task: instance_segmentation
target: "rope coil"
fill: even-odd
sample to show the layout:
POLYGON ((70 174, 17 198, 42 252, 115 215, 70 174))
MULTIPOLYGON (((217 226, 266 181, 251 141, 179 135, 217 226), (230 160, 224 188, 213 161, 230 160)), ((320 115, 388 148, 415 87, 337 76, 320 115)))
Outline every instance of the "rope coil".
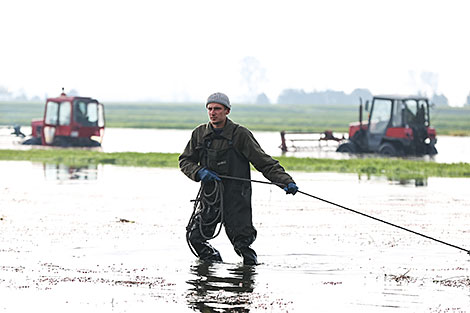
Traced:
POLYGON ((192 253, 196 256, 197 255, 189 240, 190 233, 194 226, 198 227, 201 235, 205 240, 210 240, 215 238, 220 234, 224 218, 224 212, 223 199, 224 187, 222 182, 214 180, 213 183, 202 183, 195 200, 190 200, 194 202, 193 211, 186 228, 186 237, 188 245, 192 253), (220 223, 218 230, 211 235, 205 234, 204 232, 204 228, 210 226, 216 225, 220 223))

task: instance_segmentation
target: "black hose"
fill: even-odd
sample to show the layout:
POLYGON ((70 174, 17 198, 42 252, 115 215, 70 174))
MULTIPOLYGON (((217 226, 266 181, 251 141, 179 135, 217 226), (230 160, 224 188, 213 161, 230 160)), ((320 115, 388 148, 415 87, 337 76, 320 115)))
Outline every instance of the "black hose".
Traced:
MULTIPOLYGON (((341 208, 349 211, 369 218, 386 224, 414 234, 436 242, 458 249, 467 252, 470 256, 470 250, 443 241, 421 233, 412 230, 392 223, 372 216, 352 209, 346 207, 341 205, 321 198, 299 190, 296 192, 327 203, 341 208)), ((247 181, 258 183, 268 184, 275 185, 282 188, 286 186, 284 184, 273 182, 262 181, 236 177, 226 176, 219 175, 219 178, 236 180, 247 181)))
POLYGON ((224 188, 223 183, 219 181, 215 181, 212 183, 202 183, 195 200, 191 200, 194 202, 193 211, 186 228, 186 240, 191 251, 197 258, 198 256, 195 250, 192 246, 189 239, 190 234, 193 227, 198 227, 201 235, 206 240, 213 239, 219 235, 221 231, 224 218, 223 196, 224 188), (204 234, 204 227, 215 225, 220 223, 218 230, 211 235, 204 234), (211 220, 205 220, 205 217, 215 215, 211 220))

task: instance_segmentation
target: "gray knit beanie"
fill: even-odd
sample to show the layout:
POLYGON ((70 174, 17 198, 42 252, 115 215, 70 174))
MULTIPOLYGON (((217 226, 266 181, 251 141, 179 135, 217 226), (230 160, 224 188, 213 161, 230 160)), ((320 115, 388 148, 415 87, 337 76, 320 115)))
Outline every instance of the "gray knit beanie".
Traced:
POLYGON ((223 105, 229 109, 231 109, 230 101, 229 100, 228 96, 223 93, 217 92, 212 94, 208 97, 208 98, 206 102, 206 108, 209 103, 217 103, 223 105))

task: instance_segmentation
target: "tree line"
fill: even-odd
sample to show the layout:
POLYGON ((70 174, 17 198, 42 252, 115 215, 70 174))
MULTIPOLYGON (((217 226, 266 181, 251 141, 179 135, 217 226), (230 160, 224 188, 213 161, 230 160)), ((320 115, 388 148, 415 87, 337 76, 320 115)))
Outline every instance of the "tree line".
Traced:
MULTIPOLYGON (((332 105, 358 105, 360 97, 364 100, 372 99, 373 94, 367 89, 358 88, 348 94, 343 91, 338 91, 332 90, 307 92, 301 89, 286 89, 281 92, 276 102, 277 104, 298 105, 309 105, 313 104, 332 105)), ((444 107, 449 106, 448 100, 446 96, 442 94, 433 94, 430 98, 431 103, 439 107, 444 107)), ((263 93, 258 95, 256 100, 256 104, 265 105, 271 103, 267 96, 263 93)), ((470 105, 470 94, 468 95, 466 105, 470 105)), ((422 95, 419 92, 418 95, 422 95)))

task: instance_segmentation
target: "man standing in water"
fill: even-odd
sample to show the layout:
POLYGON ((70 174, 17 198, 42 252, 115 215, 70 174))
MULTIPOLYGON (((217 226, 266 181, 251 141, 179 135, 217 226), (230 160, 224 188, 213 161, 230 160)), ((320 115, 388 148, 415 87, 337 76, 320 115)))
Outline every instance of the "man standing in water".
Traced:
MULTIPOLYGON (((208 97, 206 104, 209 120, 208 124, 202 124, 193 130, 192 135, 184 151, 179 157, 179 166, 183 173, 196 182, 202 181, 202 189, 207 188, 214 191, 222 186, 219 199, 221 203, 217 205, 200 206, 191 219, 187 229, 188 241, 199 258, 204 261, 222 261, 220 253, 207 242, 215 233, 217 223, 222 223, 236 253, 242 257, 245 265, 258 265, 256 252, 249 246, 255 241, 257 232, 253 225, 252 220, 250 171, 250 163, 269 180, 284 188, 287 194, 295 195, 298 189, 293 179, 276 160, 264 152, 250 131, 246 128, 233 122, 227 117, 231 109, 229 98, 224 93, 214 93, 208 97), (231 179, 226 177, 235 177, 240 179, 231 179), (223 181, 219 176, 224 176, 223 181)), ((207 202, 215 201, 215 196, 207 202)), ((205 193, 214 195, 212 191, 205 193)))

